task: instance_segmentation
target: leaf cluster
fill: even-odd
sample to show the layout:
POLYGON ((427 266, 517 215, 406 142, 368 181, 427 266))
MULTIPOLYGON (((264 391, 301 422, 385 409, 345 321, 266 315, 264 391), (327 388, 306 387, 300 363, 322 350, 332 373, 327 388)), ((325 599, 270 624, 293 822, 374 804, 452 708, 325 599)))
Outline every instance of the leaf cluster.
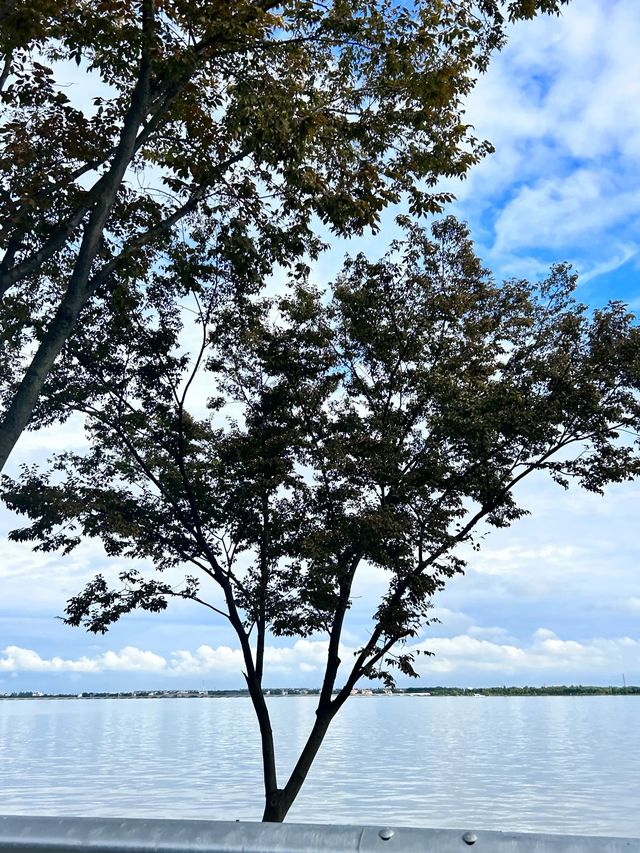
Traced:
MULTIPOLYGON (((0 293, 17 288, 28 312, 19 322, 32 345, 40 341, 81 260, 86 284, 83 303, 99 288, 115 289, 121 281, 141 283, 147 268, 166 259, 165 247, 174 235, 234 256, 249 272, 256 257, 264 264, 287 263, 321 248, 311 226, 319 219, 339 235, 377 227, 382 208, 406 195, 414 212, 435 212, 450 196, 435 189, 440 176, 462 176, 489 148, 463 121, 462 100, 505 35, 501 6, 491 0, 423 0, 408 7, 388 0, 332 0, 326 3, 309 2, 152 0, 2 0, 0 46, 0 248, 0 293), (69 67, 75 62, 90 75, 95 94, 92 104, 76 94, 69 67), (89 234, 98 247, 84 253, 89 234)), ((511 3, 510 18, 558 10, 564 0, 511 3)), ((15 306, 11 300, 1 317, 4 341, 14 344, 15 306)))
MULTIPOLYGON (((48 474, 25 468, 19 481, 3 480, 3 496, 9 507, 30 517, 31 525, 11 535, 46 549, 72 549, 81 536, 98 537, 113 557, 148 560, 160 571, 190 565, 202 581, 197 599, 223 613, 247 643, 252 634, 263 648, 266 634, 301 636, 324 633, 332 643, 327 678, 335 680, 337 651, 357 572, 373 566, 386 575, 388 587, 371 619, 371 636, 357 654, 346 688, 364 674, 390 679, 390 667, 413 673, 411 651, 394 651, 429 622, 432 596, 465 565, 460 546, 476 546, 488 527, 505 528, 527 511, 518 501, 517 484, 535 472, 547 473, 564 487, 571 481, 596 492, 638 474, 640 332, 632 316, 617 302, 592 313, 574 299, 575 277, 567 266, 557 265, 540 284, 516 279, 496 284, 475 255, 465 227, 450 217, 434 225, 431 235, 406 220, 405 234, 380 261, 350 257, 328 293, 318 292, 302 274, 293 276, 287 294, 273 299, 239 296, 232 277, 191 286, 200 343, 188 352, 183 349, 185 303, 166 298, 186 269, 177 265, 160 273, 141 304, 130 303, 128 329, 101 328, 98 315, 89 334, 68 347, 76 385, 51 387, 51 399, 86 412, 90 450, 85 454, 59 454, 48 474)), ((158 608, 169 587, 136 585, 137 594, 109 592, 101 582, 69 602, 68 619, 97 631, 137 606, 158 608)))

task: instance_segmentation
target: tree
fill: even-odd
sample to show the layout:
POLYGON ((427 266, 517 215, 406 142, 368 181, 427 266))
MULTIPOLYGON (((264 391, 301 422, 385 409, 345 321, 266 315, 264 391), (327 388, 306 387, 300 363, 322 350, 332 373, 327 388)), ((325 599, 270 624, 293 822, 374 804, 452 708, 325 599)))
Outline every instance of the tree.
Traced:
MULTIPOLYGON (((89 303, 102 300, 102 311, 116 310, 111 297, 117 287, 143 288, 147 270, 180 254, 175 243, 198 246, 202 263, 221 251, 243 271, 245 283, 263 280, 265 269, 320 251, 321 242, 312 228, 318 219, 339 235, 376 227, 382 208, 406 195, 415 211, 437 211, 449 196, 435 187, 440 176, 460 176, 490 148, 463 123, 461 101, 504 38, 505 22, 498 0, 422 0, 412 5, 383 0, 90 0, 1 0, 0 5, 0 249, 1 334, 7 353, 0 362, 4 410, 0 431, 0 469, 26 425, 35 427, 57 416, 46 403, 37 409, 48 375, 89 303), (91 75, 93 104, 70 100, 69 67, 74 62, 91 75)), ((511 0, 506 13, 513 20, 556 11, 568 0, 511 0)))
POLYGON ((526 476, 543 471, 565 488, 571 479, 593 492, 638 474, 640 329, 619 302, 591 313, 574 299, 575 278, 566 266, 556 266, 540 285, 516 280, 495 284, 474 254, 465 228, 450 217, 433 226, 433 237, 405 221, 406 235, 377 263, 360 256, 348 260, 328 295, 316 291, 304 275, 293 276, 287 294, 270 300, 253 298, 238 306, 221 280, 199 288, 196 312, 202 343, 189 355, 179 348, 181 312, 163 301, 167 273, 157 272, 145 305, 129 313, 127 333, 115 350, 99 324, 68 353, 77 385, 70 390, 61 371, 57 406, 84 397, 90 449, 86 454, 61 453, 47 472, 25 467, 18 483, 3 477, 3 497, 10 508, 31 518, 31 525, 10 534, 12 539, 68 552, 85 536, 97 537, 124 568, 114 589, 101 574, 67 604, 66 622, 99 633, 134 608, 162 611, 172 596, 200 603, 232 625, 242 649, 246 681, 259 722, 264 770, 265 820, 283 820, 297 794, 330 724, 361 677, 392 683, 394 669, 414 676, 412 639, 428 620, 432 596, 466 566, 458 546, 477 543, 489 526, 504 528, 525 513, 514 490, 526 476), (269 636, 325 636, 328 651, 315 722, 290 778, 280 787, 276 776, 275 749, 263 689, 265 644, 269 636), (385 571, 389 586, 372 616, 370 634, 352 660, 342 660, 341 639, 356 576, 369 565, 385 571), (150 562, 159 575, 138 569, 139 558, 150 562), (209 397, 207 411, 198 400, 197 386, 209 397), (178 585, 162 576, 180 571, 178 585))

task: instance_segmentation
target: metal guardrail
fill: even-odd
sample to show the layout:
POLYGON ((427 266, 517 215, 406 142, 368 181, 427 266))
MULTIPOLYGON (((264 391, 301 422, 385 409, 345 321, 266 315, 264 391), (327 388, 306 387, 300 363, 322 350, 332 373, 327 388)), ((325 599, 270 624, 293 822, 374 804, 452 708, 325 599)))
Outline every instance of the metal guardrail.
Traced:
POLYGON ((83 850, 105 853, 237 853, 347 853, 352 850, 361 853, 481 853, 624 853, 640 853, 640 839, 590 836, 550 835, 543 834, 361 826, 349 826, 176 820, 10 816, 0 816, 0 850, 18 853, 64 853, 83 850))

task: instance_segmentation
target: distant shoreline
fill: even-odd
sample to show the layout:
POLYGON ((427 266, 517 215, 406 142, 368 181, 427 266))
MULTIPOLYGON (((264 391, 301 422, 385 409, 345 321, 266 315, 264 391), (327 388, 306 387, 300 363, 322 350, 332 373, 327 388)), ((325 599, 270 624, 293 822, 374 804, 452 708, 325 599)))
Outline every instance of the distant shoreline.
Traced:
MULTIPOLYGON (((640 686, 609 687, 574 685, 567 685, 538 687, 505 687, 474 688, 440 687, 420 688, 416 687, 389 689, 375 688, 364 688, 354 693, 353 698, 367 698, 373 696, 381 696, 392 697, 401 696, 417 698, 451 696, 473 698, 503 696, 559 696, 640 695, 640 686)), ((37 691, 24 691, 12 693, 0 693, 0 699, 26 700, 57 699, 155 699, 182 698, 249 698, 248 690, 151 690, 145 691, 98 692, 89 691, 78 693, 44 693, 37 691)), ((265 695, 270 697, 305 696, 313 697, 319 695, 319 689, 309 688, 274 688, 264 690, 265 695)))

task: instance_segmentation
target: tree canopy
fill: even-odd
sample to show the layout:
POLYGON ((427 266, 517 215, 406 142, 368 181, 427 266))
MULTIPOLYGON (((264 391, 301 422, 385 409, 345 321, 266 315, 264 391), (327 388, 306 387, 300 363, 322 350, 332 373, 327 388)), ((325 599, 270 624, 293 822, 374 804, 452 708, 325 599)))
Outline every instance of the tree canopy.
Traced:
POLYGON ((623 305, 615 302, 593 313, 574 299, 575 277, 565 265, 554 266, 546 280, 494 282, 475 255, 465 227, 449 217, 433 226, 432 235, 405 220, 405 234, 380 261, 351 257, 327 293, 314 289, 303 269, 293 272, 286 293, 270 299, 253 295, 239 302, 232 275, 190 285, 194 315, 167 299, 167 271, 156 271, 143 300, 126 313, 128 326, 115 347, 100 315, 70 342, 66 357, 73 368, 73 388, 62 369, 53 375, 51 394, 57 407, 84 404, 90 448, 85 454, 57 454, 48 471, 25 467, 18 482, 3 477, 3 497, 10 508, 31 518, 31 525, 10 534, 41 549, 69 551, 85 536, 98 538, 121 569, 116 586, 100 575, 67 604, 66 621, 100 633, 135 607, 160 612, 173 596, 201 603, 233 626, 242 650, 246 680, 260 725, 265 778, 265 819, 282 820, 296 796, 329 725, 360 678, 392 680, 394 669, 414 675, 412 640, 428 621, 432 596, 465 565, 459 546, 476 544, 488 527, 505 528, 525 513, 515 487, 535 471, 595 491, 638 474, 640 329, 623 305), (326 666, 313 729, 289 780, 280 788, 276 775, 275 750, 263 688, 265 643, 270 635, 326 638, 326 666), (343 660, 341 640, 357 576, 373 567, 385 574, 388 587, 371 616, 369 635, 351 660, 343 660), (186 316, 194 316, 200 343, 190 351, 184 350, 185 328, 186 316))
POLYGON ((124 307, 111 296, 123 288, 139 291, 154 264, 178 262, 186 243, 194 263, 207 264, 222 253, 239 272, 245 289, 261 281, 273 264, 289 264, 320 251, 317 222, 342 235, 377 226, 382 208, 405 196, 414 212, 438 210, 448 196, 436 187, 441 176, 460 176, 490 148, 463 121, 462 100, 504 39, 506 20, 557 12, 565 0, 513 0, 505 6, 495 0, 421 0, 410 5, 389 0, 59 0, 1 0, 0 5, 0 246, 0 332, 4 344, 0 372, 4 413, 0 426, 0 468, 26 425, 36 427, 56 415, 47 401, 37 408, 48 375, 87 306, 98 303, 105 315, 124 307), (79 75, 86 76, 84 87, 71 85, 79 75))

